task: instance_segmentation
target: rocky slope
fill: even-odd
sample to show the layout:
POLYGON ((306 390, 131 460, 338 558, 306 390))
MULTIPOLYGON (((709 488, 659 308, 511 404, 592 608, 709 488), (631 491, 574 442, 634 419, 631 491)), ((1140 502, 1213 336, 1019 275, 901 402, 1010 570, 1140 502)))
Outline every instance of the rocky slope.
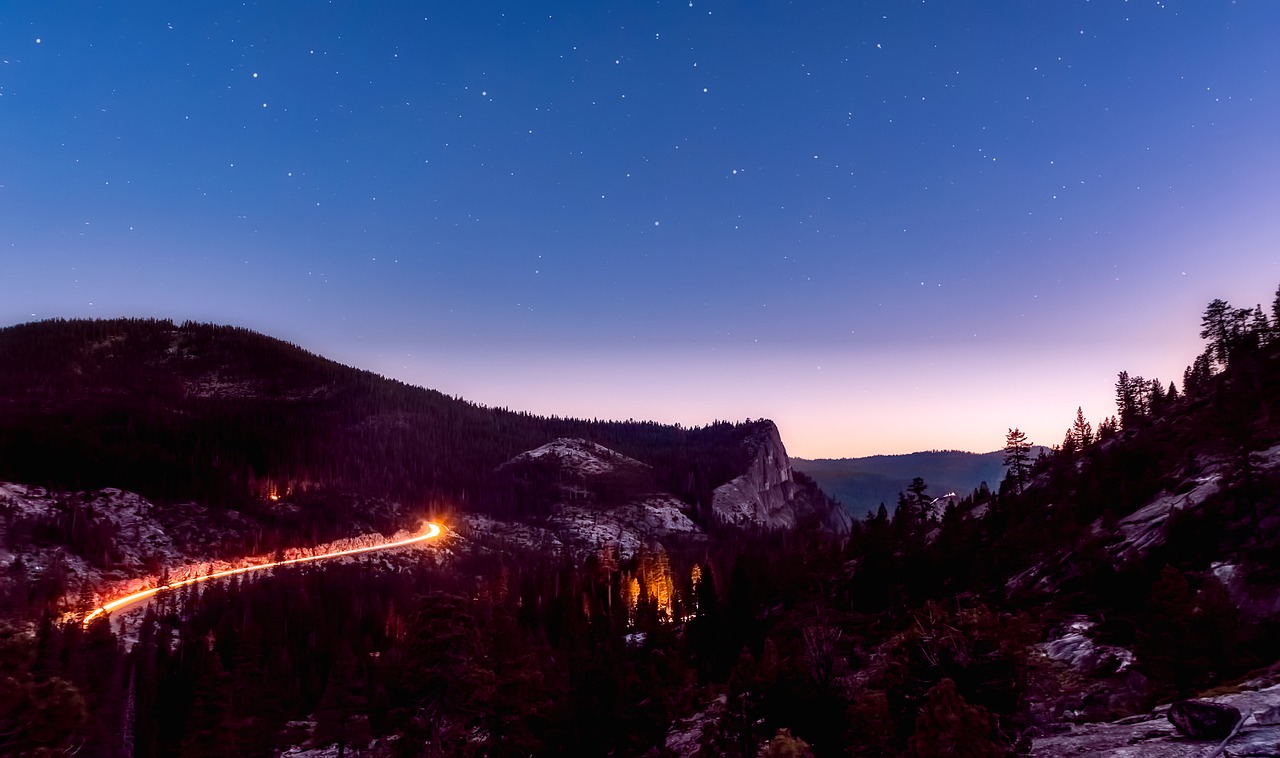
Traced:
MULTIPOLYGON (((1088 527, 1089 534, 1103 543, 1110 563, 1115 567, 1139 564, 1170 549, 1169 538, 1179 529, 1178 518, 1186 524, 1212 524, 1215 530, 1262 537, 1280 533, 1280 514, 1268 507, 1265 513, 1231 517, 1219 510, 1224 479, 1230 475, 1231 462, 1220 456, 1202 455, 1193 459, 1188 473, 1168 477, 1168 484, 1133 512, 1109 524, 1106 517, 1098 517, 1088 527)), ((1216 549, 1202 545, 1210 573, 1225 587, 1236 607, 1249 618, 1264 619, 1280 616, 1280 583, 1253 576, 1261 566, 1242 566, 1242 546, 1219 545, 1216 549)), ((1043 596, 1052 594, 1079 577, 1078 557, 1072 550, 1050 554, 1007 581, 1006 589, 1013 596, 1043 596)), ((1253 476, 1262 481, 1280 481, 1280 444, 1266 447, 1250 455, 1253 476)))
MULTIPOLYGON (((588 552, 611 546, 625 559, 635 555, 644 544, 706 540, 707 519, 700 517, 697 507, 660 488, 652 467, 599 444, 578 438, 562 438, 518 455, 498 468, 497 473, 514 479, 523 502, 519 510, 545 514, 543 518, 521 523, 472 514, 464 518, 472 531, 538 549, 567 547, 588 552)), ((764 421, 744 443, 752 455, 748 471, 713 491, 709 519, 717 525, 770 530, 810 525, 840 533, 848 530, 850 521, 842 509, 816 492, 814 487, 796 480, 775 424, 764 421)))
POLYGON ((1064 727, 1061 733, 1035 740, 1031 754, 1039 758, 1206 758, 1221 744, 1227 752, 1219 754, 1241 758, 1266 758, 1280 755, 1280 685, 1269 679, 1244 682, 1236 692, 1206 698, 1205 701, 1232 707, 1239 711, 1243 720, 1238 733, 1225 740, 1194 739, 1179 733, 1168 717, 1171 706, 1162 706, 1149 713, 1108 723, 1091 723, 1064 727))
POLYGON ((768 529, 790 529, 810 519, 838 533, 848 532, 852 521, 846 511, 813 497, 797 480, 777 427, 771 421, 756 430, 745 443, 752 452, 751 462, 746 472, 714 490, 711 508, 713 516, 720 523, 738 526, 756 526, 768 529))
POLYGON ((238 542, 253 526, 236 512, 213 512, 195 504, 182 504, 163 509, 137 494, 113 488, 81 493, 55 493, 36 486, 0 482, 0 565, 8 568, 0 577, 0 598, 26 586, 39 595, 48 592, 63 598, 61 605, 68 610, 77 602, 96 599, 101 594, 185 565, 218 560, 219 545, 238 542))
POLYGON ((651 466, 603 446, 580 438, 561 438, 516 456, 497 469, 524 484, 536 479, 543 489, 524 496, 546 500, 538 509, 547 513, 546 519, 522 529, 509 522, 471 516, 466 520, 472 530, 503 536, 534 549, 545 545, 568 546, 579 552, 593 552, 604 547, 615 547, 623 558, 633 557, 647 541, 663 542, 675 538, 705 539, 704 531, 692 520, 693 507, 657 487, 651 466))

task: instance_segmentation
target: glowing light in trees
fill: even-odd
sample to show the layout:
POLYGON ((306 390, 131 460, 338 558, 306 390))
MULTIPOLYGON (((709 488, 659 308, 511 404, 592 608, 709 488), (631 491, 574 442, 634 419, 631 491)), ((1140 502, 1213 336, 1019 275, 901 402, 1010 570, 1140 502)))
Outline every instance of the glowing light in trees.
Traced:
POLYGON ((113 600, 87 614, 83 622, 86 626, 101 614, 113 612, 150 598, 158 593, 198 583, 280 566, 311 562, 402 547, 424 542, 439 536, 443 528, 437 523, 428 523, 426 532, 413 537, 380 544, 330 552, 318 555, 306 556, 225 570, 169 583, 165 585, 144 590, 113 600))

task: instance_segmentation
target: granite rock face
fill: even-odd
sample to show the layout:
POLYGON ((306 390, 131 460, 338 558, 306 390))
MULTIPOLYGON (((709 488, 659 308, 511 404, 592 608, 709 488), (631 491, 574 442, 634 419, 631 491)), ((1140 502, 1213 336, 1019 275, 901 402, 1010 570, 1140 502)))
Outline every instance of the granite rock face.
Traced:
POLYGON ((1048 659, 1064 664, 1085 676, 1106 676, 1127 671, 1135 661, 1133 653, 1127 649, 1098 643, 1091 637, 1096 624, 1086 616, 1077 616, 1072 618, 1058 636, 1038 646, 1048 659))
POLYGON ((790 462, 776 427, 771 424, 748 442, 755 449, 748 471, 714 490, 712 508, 717 519, 725 523, 739 525, 759 525, 768 528, 793 528, 796 524, 794 501, 798 488, 794 480, 790 462))
POLYGON ((705 537, 701 529, 690 517, 693 507, 658 488, 648 465, 596 443, 577 438, 561 438, 516 456, 498 469, 516 471, 542 467, 542 475, 553 474, 545 495, 551 499, 547 517, 539 526, 517 526, 478 517, 467 517, 471 529, 506 537, 531 549, 553 546, 566 546, 584 555, 606 547, 616 548, 622 558, 632 557, 647 543, 671 538, 700 539, 705 537))
MULTIPOLYGON (((705 539, 706 512, 697 513, 694 507, 658 487, 650 466, 596 443, 576 438, 562 438, 518 455, 498 468, 499 472, 544 482, 541 492, 547 501, 545 518, 525 536, 537 544, 557 544, 587 553, 608 546, 617 548, 622 558, 631 557, 650 541, 705 539)), ((839 505, 822 497, 816 487, 797 481, 776 425, 762 420, 745 440, 750 459, 743 473, 714 490, 709 517, 720 524, 747 528, 788 529, 814 524, 840 534, 850 530, 851 519, 839 505)), ((474 519, 473 527, 484 531, 484 519, 474 519)), ((513 529, 498 530, 515 534, 513 529)))
POLYGON ((713 494, 712 514, 720 523, 742 526, 756 526, 768 529, 792 529, 807 518, 814 517, 824 526, 837 532, 848 532, 852 520, 842 508, 829 506, 824 502, 816 502, 797 481, 777 427, 771 422, 765 421, 747 443, 752 451, 752 458, 746 472, 716 489, 713 494))

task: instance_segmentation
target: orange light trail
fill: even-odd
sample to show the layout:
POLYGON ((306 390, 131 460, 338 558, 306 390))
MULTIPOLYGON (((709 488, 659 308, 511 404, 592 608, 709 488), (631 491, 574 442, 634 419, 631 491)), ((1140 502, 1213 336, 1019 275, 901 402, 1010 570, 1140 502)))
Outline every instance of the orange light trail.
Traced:
POLYGON ((427 523, 427 532, 414 537, 381 544, 350 549, 225 570, 169 583, 165 585, 137 592, 117 599, 105 604, 86 615, 83 622, 86 626, 100 615, 124 608, 147 599, 161 592, 197 583, 280 566, 316 561, 407 546, 432 539, 440 535, 442 530, 441 525, 434 523, 427 523))

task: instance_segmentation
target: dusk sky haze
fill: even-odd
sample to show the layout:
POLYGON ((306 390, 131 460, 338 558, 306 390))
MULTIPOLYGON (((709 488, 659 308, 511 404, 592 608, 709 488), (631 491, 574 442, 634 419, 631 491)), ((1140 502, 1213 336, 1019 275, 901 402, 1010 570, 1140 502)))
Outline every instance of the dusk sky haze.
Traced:
POLYGON ((1094 424, 1111 413, 1117 371, 1176 381, 1201 349, 1199 315, 1213 297, 1267 309, 1280 282, 1280 6, 1262 0, 815 2, 174 2, 85 3, 17 1, 0 6, 0 326, 53 317, 155 317, 243 325, 342 362, 485 404, 545 414, 703 424, 716 419, 774 418, 793 456, 840 457, 934 449, 996 450, 1016 425, 1038 444, 1059 444, 1079 405, 1094 424))

